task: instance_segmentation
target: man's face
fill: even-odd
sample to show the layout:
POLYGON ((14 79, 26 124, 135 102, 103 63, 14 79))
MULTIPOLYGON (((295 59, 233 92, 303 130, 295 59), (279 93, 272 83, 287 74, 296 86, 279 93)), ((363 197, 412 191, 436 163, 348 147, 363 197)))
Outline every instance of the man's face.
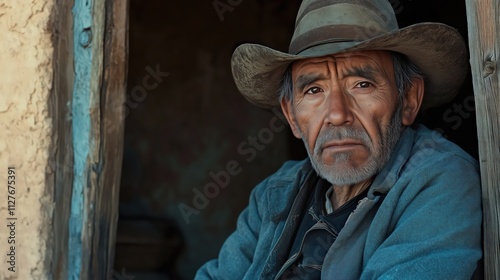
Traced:
POLYGON ((294 63, 292 67, 293 100, 282 105, 291 125, 295 136, 303 140, 314 167, 318 174, 334 185, 347 185, 359 183, 372 177, 385 165, 402 131, 401 108, 395 83, 392 60, 389 52, 377 51, 362 51, 302 60, 294 63))

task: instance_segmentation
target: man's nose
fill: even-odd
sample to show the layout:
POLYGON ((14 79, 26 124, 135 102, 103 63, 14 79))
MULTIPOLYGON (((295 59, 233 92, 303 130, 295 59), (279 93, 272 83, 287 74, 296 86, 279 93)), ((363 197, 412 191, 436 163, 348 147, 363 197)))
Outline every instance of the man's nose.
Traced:
POLYGON ((346 125, 352 124, 354 117, 352 113, 351 99, 350 101, 349 98, 341 88, 337 86, 335 86, 327 97, 326 100, 326 111, 325 124, 337 126, 346 125))

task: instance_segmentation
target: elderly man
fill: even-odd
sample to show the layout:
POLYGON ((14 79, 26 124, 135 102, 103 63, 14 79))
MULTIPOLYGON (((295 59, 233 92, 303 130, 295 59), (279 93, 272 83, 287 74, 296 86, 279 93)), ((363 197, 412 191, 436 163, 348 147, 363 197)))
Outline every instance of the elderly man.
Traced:
POLYGON ((462 37, 451 27, 436 23, 422 23, 399 29, 391 7, 386 0, 304 0, 300 8, 288 54, 259 45, 243 44, 235 50, 232 60, 233 75, 239 90, 251 102, 263 108, 281 107, 295 136, 303 141, 310 157, 302 162, 287 162, 281 169, 258 185, 252 192, 249 205, 239 217, 236 231, 225 241, 218 258, 207 263, 197 272, 197 279, 470 279, 481 257, 481 213, 480 186, 477 164, 468 154, 436 133, 415 122, 420 111, 451 100, 460 86, 467 71, 465 46, 462 37))

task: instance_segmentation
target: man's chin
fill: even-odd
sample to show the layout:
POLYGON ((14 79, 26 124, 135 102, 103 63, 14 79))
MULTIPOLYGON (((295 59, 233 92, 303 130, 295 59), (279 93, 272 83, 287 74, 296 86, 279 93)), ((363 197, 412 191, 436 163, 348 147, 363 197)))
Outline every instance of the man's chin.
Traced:
POLYGON ((372 177, 376 174, 377 170, 373 166, 352 167, 354 166, 344 163, 335 162, 335 163, 330 165, 326 164, 313 164, 314 168, 320 177, 321 177, 329 182, 334 185, 351 185, 355 184, 360 183, 372 177))
POLYGON ((341 155, 334 159, 330 158, 326 160, 321 160, 313 161, 313 166, 316 166, 324 172, 328 173, 332 172, 344 175, 346 174, 350 174, 359 172, 359 170, 366 170, 368 166, 373 165, 370 161, 361 161, 361 163, 353 161, 351 155, 341 155))

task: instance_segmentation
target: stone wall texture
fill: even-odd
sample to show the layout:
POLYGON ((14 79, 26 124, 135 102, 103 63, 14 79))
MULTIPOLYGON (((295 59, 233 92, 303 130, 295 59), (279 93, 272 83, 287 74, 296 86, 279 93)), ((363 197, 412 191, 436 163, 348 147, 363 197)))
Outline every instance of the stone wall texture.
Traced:
POLYGON ((1 64, 0 75, 0 209, 0 279, 47 279, 49 265, 46 256, 50 251, 49 239, 52 213, 51 190, 52 188, 50 163, 51 153, 50 149, 53 139, 52 121, 49 116, 48 103, 52 85, 52 68, 53 47, 49 28, 54 0, 22 0, 18 1, 0 0, 0 60, 1 64), (8 168, 15 167, 15 206, 14 215, 9 215, 8 205, 8 186, 8 168), (12 264, 6 263, 12 258, 6 255, 15 251, 15 269, 9 270, 12 264), (9 244, 7 240, 15 240, 15 244, 9 244), (7 220, 8 216, 17 220, 7 220), (15 223, 15 232, 13 228, 11 222, 15 223))

